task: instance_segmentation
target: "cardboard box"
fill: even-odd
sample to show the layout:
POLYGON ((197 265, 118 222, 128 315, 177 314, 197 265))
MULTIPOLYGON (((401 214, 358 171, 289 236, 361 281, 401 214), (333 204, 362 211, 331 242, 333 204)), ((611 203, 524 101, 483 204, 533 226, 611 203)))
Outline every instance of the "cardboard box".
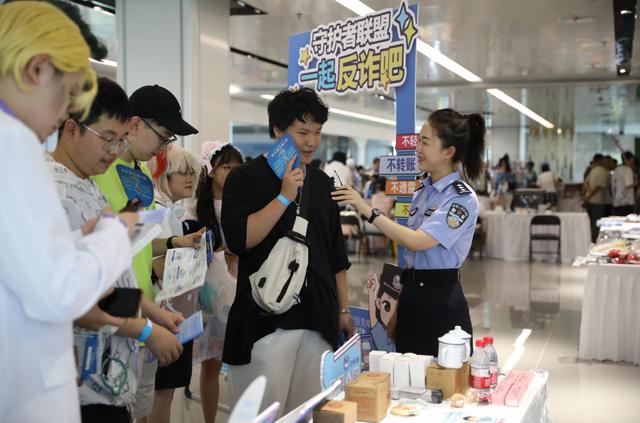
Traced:
POLYGON ((434 361, 427 370, 427 376, 426 381, 427 389, 440 389, 443 393, 443 399, 447 399, 456 393, 464 393, 464 392, 468 385, 468 373, 465 379, 465 367, 457 369, 450 369, 441 367, 434 361))
POLYGON ((470 361, 465 361, 462 368, 463 374, 463 380, 467 385, 468 386, 469 385, 470 367, 470 361))
POLYGON ((357 403, 346 401, 332 401, 327 401, 314 409, 313 414, 313 419, 314 423, 357 423, 357 403))
POLYGON ((363 372, 358 379, 347 384, 345 391, 347 401, 353 402, 357 403, 357 419, 363 421, 377 423, 385 418, 391 403, 391 375, 383 372, 363 372))

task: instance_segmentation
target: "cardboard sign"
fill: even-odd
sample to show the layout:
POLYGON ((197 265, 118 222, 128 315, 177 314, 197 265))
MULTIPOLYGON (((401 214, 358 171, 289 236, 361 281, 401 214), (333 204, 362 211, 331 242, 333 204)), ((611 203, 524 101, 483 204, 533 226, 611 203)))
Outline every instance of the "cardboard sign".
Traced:
POLYGON ((395 217, 398 219, 404 219, 409 217, 411 203, 407 203, 397 202, 395 208, 395 217))
POLYGON ((393 196, 401 196, 412 197, 415 190, 420 186, 420 182, 413 180, 407 181, 391 180, 387 180, 385 188, 385 194, 393 196))
POLYGON ((283 135, 269 150, 267 156, 267 161, 271 168, 278 177, 279 179, 283 180, 287 167, 287 162, 291 160, 292 157, 296 156, 296 158, 292 168, 295 169, 300 166, 300 155, 292 138, 288 135, 283 135))
POLYGON ((154 197, 154 190, 153 183, 150 178, 141 171, 137 169, 130 168, 123 165, 117 164, 116 169, 127 197, 132 202, 137 199, 140 203, 141 208, 149 207, 153 201, 154 197))
POLYGON ((420 171, 417 164, 417 156, 413 155, 406 155, 402 156, 380 156, 380 165, 379 174, 382 176, 416 176, 420 174, 420 171))
POLYGON ((397 151, 410 150, 415 150, 417 143, 420 138, 420 134, 400 134, 396 135, 396 143, 395 148, 397 151))

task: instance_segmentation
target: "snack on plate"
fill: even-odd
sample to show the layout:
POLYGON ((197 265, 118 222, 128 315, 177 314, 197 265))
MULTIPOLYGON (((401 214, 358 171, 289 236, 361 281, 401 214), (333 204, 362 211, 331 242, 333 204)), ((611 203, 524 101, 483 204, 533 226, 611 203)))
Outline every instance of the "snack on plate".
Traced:
POLYGON ((451 406, 456 408, 460 408, 464 407, 465 403, 465 397, 463 394, 457 393, 453 395, 452 395, 450 399, 450 404, 451 406))
POLYGON ((391 408, 390 413, 396 416, 404 417, 417 416, 421 413, 422 407, 416 404, 401 403, 391 408))

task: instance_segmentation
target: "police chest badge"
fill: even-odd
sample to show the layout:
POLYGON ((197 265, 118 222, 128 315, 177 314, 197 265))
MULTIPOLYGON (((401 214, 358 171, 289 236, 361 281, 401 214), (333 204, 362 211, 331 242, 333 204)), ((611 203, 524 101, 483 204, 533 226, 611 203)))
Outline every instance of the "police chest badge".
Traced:
POLYGON ((447 214, 447 224, 450 228, 455 229, 459 228, 467 219, 469 217, 469 213, 465 207, 457 203, 453 203, 450 208, 447 214))

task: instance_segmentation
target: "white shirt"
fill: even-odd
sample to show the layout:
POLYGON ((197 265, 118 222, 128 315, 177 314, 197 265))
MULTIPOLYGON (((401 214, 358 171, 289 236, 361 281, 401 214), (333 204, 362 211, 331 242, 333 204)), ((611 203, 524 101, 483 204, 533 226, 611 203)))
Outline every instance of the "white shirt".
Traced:
POLYGON ((613 202, 614 207, 631 206, 635 205, 634 192, 634 178, 632 169, 625 165, 619 165, 614 171, 612 180, 613 202))
MULTIPOLYGON (((122 407, 133 403, 138 384, 137 375, 139 370, 138 343, 136 339, 98 332, 74 326, 74 343, 77 349, 76 353, 81 359, 88 337, 98 336, 97 356, 100 370, 87 378, 79 389, 81 405, 100 404, 122 407), (108 368, 106 375, 101 374, 103 368, 108 368)), ((72 229, 80 229, 89 219, 99 216, 108 203, 93 180, 80 178, 69 169, 48 156, 47 162, 72 229)), ((125 288, 139 288, 132 269, 128 268, 116 281, 115 286, 125 288)))
POLYGON ((556 188, 555 184, 556 178, 552 171, 545 171, 539 175, 537 180, 537 184, 540 188, 546 192, 556 192, 556 188))
POLYGON ((354 183, 351 170, 344 164, 338 161, 332 161, 325 166, 323 170, 330 178, 334 178, 335 184, 336 186, 345 185, 353 186, 354 183), (338 177, 335 176, 337 172, 338 177))
POLYGON ((39 423, 43 414, 54 420, 74 423, 79 421, 78 394, 75 384, 76 371, 73 353, 72 321, 86 313, 97 301, 101 295, 131 263, 131 248, 126 229, 115 219, 101 219, 91 234, 83 237, 79 231, 72 233, 44 159, 42 146, 34 132, 12 116, 0 111, 0 196, 2 203, 0 210, 0 237, 3 246, 0 258, 0 364, 0 422, 29 421, 39 423), (51 392, 63 392, 55 398, 51 392))

